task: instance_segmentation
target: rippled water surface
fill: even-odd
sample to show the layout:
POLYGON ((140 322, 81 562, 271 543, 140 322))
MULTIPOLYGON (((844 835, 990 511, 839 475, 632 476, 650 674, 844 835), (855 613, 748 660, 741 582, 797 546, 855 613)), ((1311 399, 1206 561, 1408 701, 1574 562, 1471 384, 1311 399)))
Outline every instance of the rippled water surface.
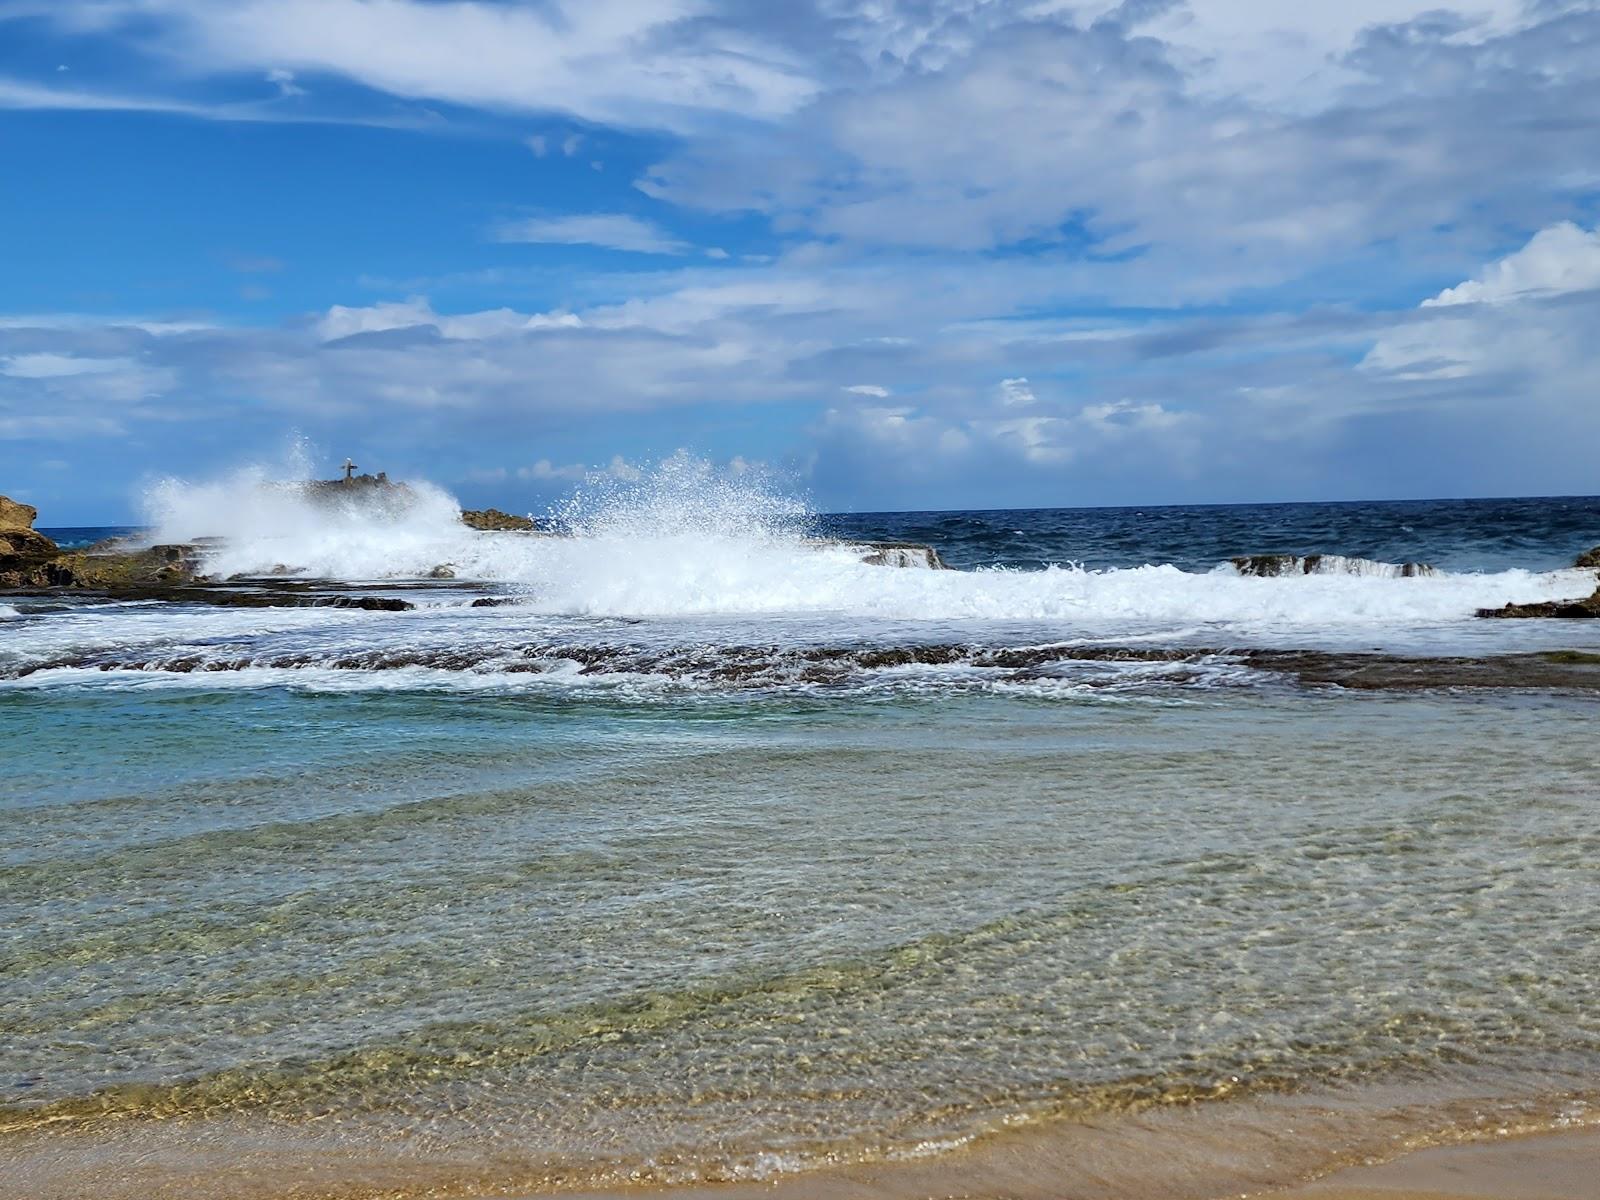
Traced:
MULTIPOLYGON (((1536 1128, 1590 1119, 1600 1064, 1600 791, 1593 623, 1479 621, 1475 606, 1580 593, 1593 577, 1561 568, 1600 535, 1593 501, 1516 502, 1481 510, 1475 549, 1462 516, 1335 506, 1288 514, 1248 543, 1241 510, 1133 524, 1114 513, 1072 554, 1073 515, 971 514, 842 519, 824 532, 849 539, 926 539, 963 571, 896 570, 785 531, 599 534, 572 540, 409 531, 345 578, 417 604, 400 613, 12 597, 0 609, 0 712, 7 757, 0 807, 1 1196, 213 1195, 218 1164, 247 1156, 357 1194, 446 1187, 467 1192, 746 1178, 948 1154, 1007 1130, 1106 1130, 1096 1187, 1135 1176, 1160 1130, 1141 1115, 1340 1095, 1337 1106, 1238 1125, 1253 1147, 1295 1147, 1302 1171, 1378 1136, 1432 1137, 1511 1117, 1536 1128), (1276 551, 1435 561, 1445 576, 1244 578, 1217 563, 1232 552, 1276 551), (1456 531, 1414 551, 1393 525, 1456 531), (443 584, 414 578, 447 553, 460 571, 443 584)), ((228 547, 284 563, 347 552, 338 530, 313 543, 228 547)), ((289 1194, 265 1166, 226 1194, 289 1194)))

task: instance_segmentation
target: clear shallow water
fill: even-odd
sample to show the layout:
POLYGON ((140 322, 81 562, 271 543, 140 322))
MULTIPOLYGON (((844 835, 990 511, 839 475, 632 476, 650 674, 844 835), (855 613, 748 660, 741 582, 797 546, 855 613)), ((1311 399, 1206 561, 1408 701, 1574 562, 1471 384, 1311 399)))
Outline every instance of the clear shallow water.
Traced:
MULTIPOLYGON (((1515 1115, 1535 1127, 1584 1118, 1600 1060, 1600 768, 1593 753, 1594 691, 1580 688, 1376 691, 1318 687, 1233 652, 1251 645, 1475 656, 1600 645, 1585 623, 1476 621, 1473 606, 1584 591, 1560 566, 1594 537, 1563 515, 1541 542, 1535 502, 1521 502, 1522 526, 1484 535, 1482 570, 1433 580, 1355 576, 1240 579, 1211 560, 1216 509, 1197 515, 1189 569, 929 572, 872 567, 782 529, 616 529, 579 543, 410 529, 388 542, 338 529, 228 552, 285 559, 355 553, 359 572, 425 607, 406 613, 78 604, 17 596, 0 628, 0 712, 8 753, 0 822, 0 1150, 15 1166, 0 1195, 130 1194, 206 1194, 206 1158, 273 1140, 275 1162, 356 1187, 356 1160, 402 1161, 414 1185, 513 1188, 747 1177, 948 1151, 1005 1128, 1061 1129, 1171 1105, 1229 1106, 1252 1094, 1346 1089, 1342 1110, 1428 1137, 1515 1115), (98 1147, 166 1143, 170 1179, 93 1165, 98 1147), (447 553, 462 570, 443 586, 407 581, 447 553), (1381 1094, 1406 1085, 1404 1119, 1381 1094)), ((1380 553, 1356 533, 1389 518, 1354 509, 1349 537, 1231 549, 1380 553)), ((991 531, 966 550, 1001 557, 1016 515, 962 514, 991 531)), ((1094 1174, 1133 1173, 1150 1146, 1133 1137, 1094 1174)), ((834 533, 919 537, 916 517, 834 533)), ((1306 1140, 1297 1135, 1256 1122, 1250 1135, 1286 1147, 1306 1140)), ((1318 1148, 1330 1161, 1349 1149, 1347 1121, 1318 1148)), ((1040 514, 1039 532, 1089 518, 1040 514)))

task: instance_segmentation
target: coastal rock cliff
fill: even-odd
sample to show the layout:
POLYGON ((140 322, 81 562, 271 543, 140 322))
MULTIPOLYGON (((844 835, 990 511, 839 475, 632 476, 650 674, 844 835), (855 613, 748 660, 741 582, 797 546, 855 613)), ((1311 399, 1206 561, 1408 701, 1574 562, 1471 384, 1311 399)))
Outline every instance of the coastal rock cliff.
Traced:
MULTIPOLYGON (((50 539, 32 528, 38 512, 33 506, 21 503, 0 494, 0 559, 21 556, 30 556, 55 553, 58 546, 50 539)), ((8 568, 0 565, 0 574, 8 568)))

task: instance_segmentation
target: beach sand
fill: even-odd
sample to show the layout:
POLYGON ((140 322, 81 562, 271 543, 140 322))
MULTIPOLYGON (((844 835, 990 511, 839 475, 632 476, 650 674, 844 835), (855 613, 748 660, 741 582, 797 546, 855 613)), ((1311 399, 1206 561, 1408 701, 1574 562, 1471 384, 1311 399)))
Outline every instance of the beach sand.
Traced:
POLYGON ((1307 1187, 1267 1194, 1283 1200, 1595 1200, 1600 1197, 1600 1130, 1590 1130, 1504 1139, 1417 1151, 1381 1165, 1343 1169, 1307 1187))
POLYGON ((214 1145, 202 1138, 140 1152, 128 1144, 79 1147, 65 1155, 20 1156, 0 1176, 0 1196, 37 1200, 316 1200, 390 1200, 426 1196, 464 1200, 492 1196, 525 1200, 553 1194, 568 1200, 946 1200, 1529 1200, 1600 1200, 1600 1128, 1591 1126, 1551 1133, 1496 1137, 1412 1151, 1374 1165, 1347 1165, 1305 1182, 1315 1171, 1296 1170, 1277 1156, 1252 1153, 1247 1119, 1242 1137, 1227 1136, 1183 1153, 1153 1143, 1138 1168, 1131 1168, 1124 1145, 1106 1147, 1088 1126, 1046 1138, 1003 1139, 962 1152, 905 1163, 858 1164, 752 1182, 675 1187, 625 1186, 590 1190, 524 1191, 486 1173, 445 1166, 326 1158, 316 1165, 229 1137, 214 1145))
MULTIPOLYGON (((1092 1183, 1057 1188, 1033 1170, 1025 1157, 987 1157, 978 1173, 963 1168, 958 1160, 908 1172, 876 1168, 755 1185, 675 1189, 654 1194, 680 1200, 752 1200, 756 1197, 813 1197, 824 1200, 1006 1200, 1016 1197, 1052 1196, 1064 1200, 1113 1195, 1161 1200, 1193 1196, 1246 1198, 1250 1200, 1600 1200, 1600 1127, 1547 1134, 1505 1137, 1413 1151, 1386 1163, 1342 1168, 1308 1184, 1237 1191, 1237 1176, 1171 1180, 1133 1193, 1114 1186, 1103 1190, 1092 1183), (953 1168, 942 1180, 941 1165, 953 1168)), ((583 1200, 638 1200, 639 1191, 587 1195, 583 1200)), ((1163 1172, 1153 1163, 1153 1176, 1163 1172)))

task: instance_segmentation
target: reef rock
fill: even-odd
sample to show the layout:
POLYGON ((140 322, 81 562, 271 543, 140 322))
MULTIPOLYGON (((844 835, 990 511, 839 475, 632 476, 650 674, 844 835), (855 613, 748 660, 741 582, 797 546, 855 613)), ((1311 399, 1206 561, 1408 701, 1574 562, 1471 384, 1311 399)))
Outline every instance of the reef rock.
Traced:
POLYGON ((1296 575, 1338 574, 1379 577, 1430 577, 1438 574, 1437 569, 1426 563, 1390 563, 1344 555, 1315 554, 1300 556, 1285 553, 1233 557, 1230 561, 1240 575, 1255 577, 1278 577, 1296 575))
POLYGON ((55 578, 50 585, 114 591, 191 583, 198 579, 198 554, 194 545, 170 544, 135 550, 130 549, 62 554, 51 565, 55 578))
POLYGON ((912 543, 885 543, 868 543, 869 553, 863 556, 862 562, 868 565, 942 570, 947 569, 936 549, 930 546, 912 543))
POLYGON ((1521 604, 1508 603, 1500 608, 1478 609, 1476 616, 1484 618, 1560 618, 1573 619, 1600 618, 1600 588, 1594 594, 1586 598, 1574 600, 1549 601, 1521 604))
POLYGON ((530 517, 513 515, 494 508, 489 508, 484 510, 464 510, 461 515, 462 523, 473 529, 492 532, 505 531, 529 532, 538 530, 536 522, 530 517))
POLYGON ((1597 546, 1577 556, 1573 566, 1578 569, 1600 569, 1600 546, 1597 546))

